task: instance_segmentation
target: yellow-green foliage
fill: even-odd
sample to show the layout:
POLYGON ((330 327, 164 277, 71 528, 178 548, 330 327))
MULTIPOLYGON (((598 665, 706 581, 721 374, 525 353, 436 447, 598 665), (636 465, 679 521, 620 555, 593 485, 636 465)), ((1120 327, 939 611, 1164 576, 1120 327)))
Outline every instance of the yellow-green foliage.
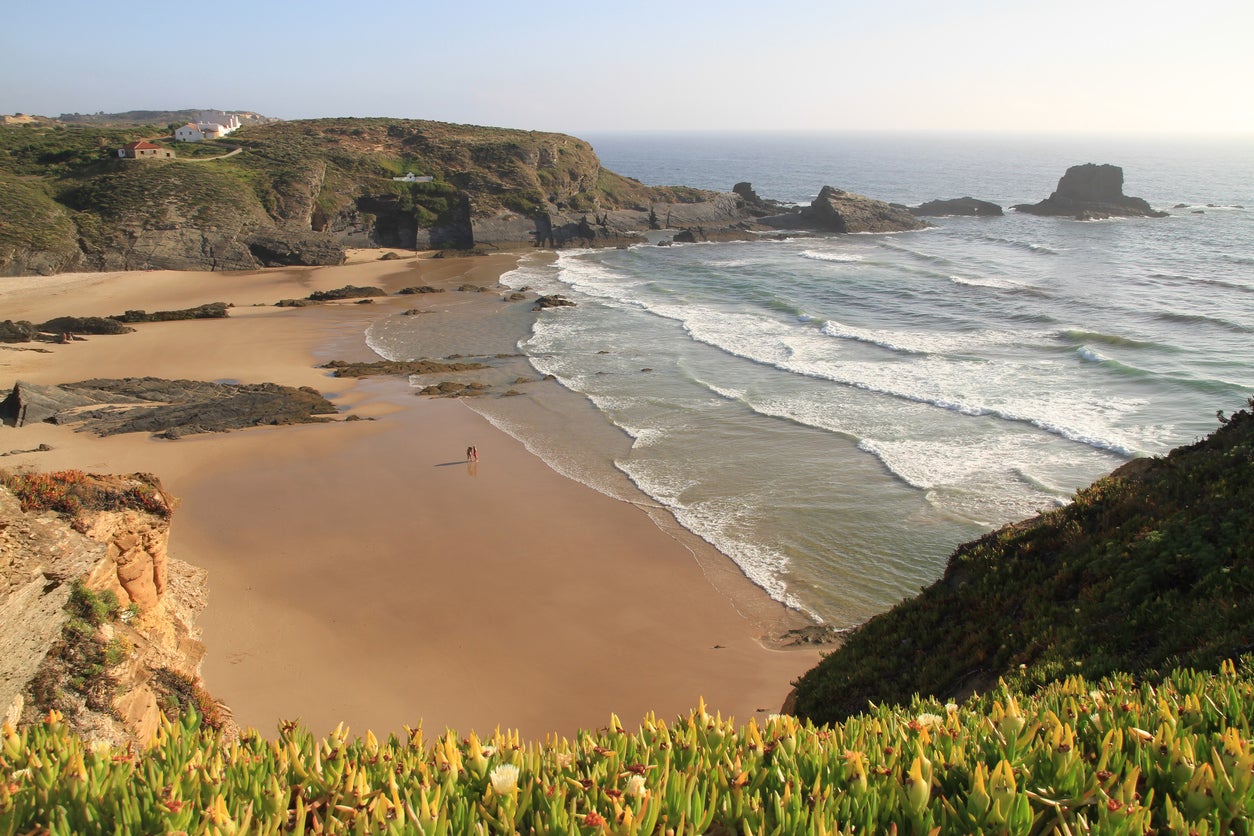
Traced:
POLYGON ((1094 686, 1075 676, 1027 698, 1002 689, 962 706, 915 701, 908 709, 881 707, 837 725, 817 727, 783 715, 739 725, 698 709, 670 724, 650 715, 631 733, 614 718, 608 728, 538 745, 499 731, 484 739, 447 732, 428 742, 419 728, 381 742, 372 733, 353 739, 342 728, 319 740, 294 724, 285 724, 274 741, 250 731, 229 744, 191 713, 163 726, 146 752, 83 744, 53 712, 44 723, 18 732, 6 726, 0 746, 0 833, 236 833, 708 833, 1039 833, 1248 832, 1254 812, 1254 753, 1251 749, 1254 672, 1226 662, 1219 674, 1177 672, 1156 686, 1115 678, 1094 686))

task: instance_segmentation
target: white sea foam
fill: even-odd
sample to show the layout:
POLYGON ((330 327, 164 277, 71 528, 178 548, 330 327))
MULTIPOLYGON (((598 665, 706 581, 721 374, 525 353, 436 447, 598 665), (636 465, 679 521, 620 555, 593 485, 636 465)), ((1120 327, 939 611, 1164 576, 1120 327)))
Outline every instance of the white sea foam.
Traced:
POLYGON ((857 254, 814 250, 803 250, 799 255, 803 258, 813 260, 837 263, 857 263, 865 260, 865 256, 857 254))
POLYGON ((1099 363, 1106 362, 1109 358, 1094 349, 1087 346, 1082 346, 1076 349, 1077 355, 1083 360, 1087 362, 1099 363))

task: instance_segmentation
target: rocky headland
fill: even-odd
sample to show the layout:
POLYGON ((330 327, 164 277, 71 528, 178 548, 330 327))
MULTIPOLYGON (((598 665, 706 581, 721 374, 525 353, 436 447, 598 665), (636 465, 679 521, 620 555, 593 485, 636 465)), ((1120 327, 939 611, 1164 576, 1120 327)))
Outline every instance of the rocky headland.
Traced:
POLYGON ((890 231, 921 228, 903 209, 828 187, 811 206, 800 209, 759 197, 746 182, 725 193, 679 186, 653 187, 604 169, 589 143, 567 135, 409 120, 348 118, 249 124, 224 139, 199 144, 196 153, 234 153, 229 156, 141 161, 117 158, 115 148, 141 137, 163 142, 155 127, 48 126, 36 123, 0 126, 0 175, 0 276, 145 269, 248 270, 260 267, 341 264, 347 248, 458 249, 624 245, 642 242, 649 231, 674 230, 677 242, 743 239, 778 228, 835 232, 890 231))
POLYGON ((1020 204, 1013 207, 1016 211, 1037 215, 1073 217, 1078 220, 1096 220, 1114 217, 1165 217, 1168 213, 1154 209, 1143 199, 1123 195, 1123 168, 1114 165, 1088 163, 1068 168, 1060 180, 1056 189, 1047 199, 1035 204, 1020 204))

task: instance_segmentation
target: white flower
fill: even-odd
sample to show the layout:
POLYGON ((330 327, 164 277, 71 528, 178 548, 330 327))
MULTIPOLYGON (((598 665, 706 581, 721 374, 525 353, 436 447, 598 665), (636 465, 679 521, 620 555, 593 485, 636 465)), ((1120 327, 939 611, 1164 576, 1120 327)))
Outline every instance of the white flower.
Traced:
POLYGON ((569 768, 574 762, 574 754, 567 752, 558 752, 555 756, 556 763, 561 768, 569 768))
POLYGON ((943 718, 935 714, 929 713, 921 713, 917 718, 918 723, 925 728, 939 726, 943 723, 943 718))
POLYGON ((628 779, 624 791, 627 796, 643 798, 647 795, 647 791, 645 787, 645 779, 643 775, 633 774, 628 779))
POLYGON ((512 764, 501 764, 489 772, 489 778, 494 792, 498 795, 510 795, 518 789, 519 767, 512 764))

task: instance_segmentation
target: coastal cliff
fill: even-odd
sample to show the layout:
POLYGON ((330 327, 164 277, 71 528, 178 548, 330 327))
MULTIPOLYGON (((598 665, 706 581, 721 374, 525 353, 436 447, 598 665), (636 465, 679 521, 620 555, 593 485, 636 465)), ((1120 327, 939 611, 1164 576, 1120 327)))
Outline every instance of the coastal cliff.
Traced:
POLYGON ((248 125, 223 139, 193 144, 166 141, 176 157, 157 160, 118 159, 115 149, 128 141, 158 135, 162 129, 26 124, 0 128, 0 275, 47 274, 66 271, 147 269, 238 270, 266 266, 339 264, 347 247, 460 248, 521 245, 615 244, 662 225, 721 233, 744 228, 744 202, 734 195, 680 187, 649 187, 604 169, 589 143, 562 134, 449 124, 417 120, 343 118, 248 125))
POLYGON ((588 142, 563 134, 396 119, 337 118, 247 125, 222 139, 191 144, 174 142, 155 126, 19 124, 0 127, 0 276, 92 270, 246 270, 260 267, 340 264, 347 248, 477 249, 496 247, 612 246, 643 241, 650 230, 674 230, 676 241, 729 240, 777 229, 843 233, 902 231, 927 226, 902 208, 826 186, 810 207, 792 207, 759 198, 746 182, 725 193, 678 186, 648 186, 605 169, 588 142), (143 160, 119 159, 115 149, 141 138, 163 142, 175 157, 143 160))
POLYGON ((199 669, 205 652, 194 620, 206 602, 206 572, 168 556, 167 546, 173 502, 153 476, 97 476, 71 471, 49 474, 0 474, 0 648, 0 710, 11 724, 28 724, 55 709, 79 735, 119 745, 146 745, 164 716, 173 716, 199 698, 199 711, 220 711, 199 686, 199 669))

